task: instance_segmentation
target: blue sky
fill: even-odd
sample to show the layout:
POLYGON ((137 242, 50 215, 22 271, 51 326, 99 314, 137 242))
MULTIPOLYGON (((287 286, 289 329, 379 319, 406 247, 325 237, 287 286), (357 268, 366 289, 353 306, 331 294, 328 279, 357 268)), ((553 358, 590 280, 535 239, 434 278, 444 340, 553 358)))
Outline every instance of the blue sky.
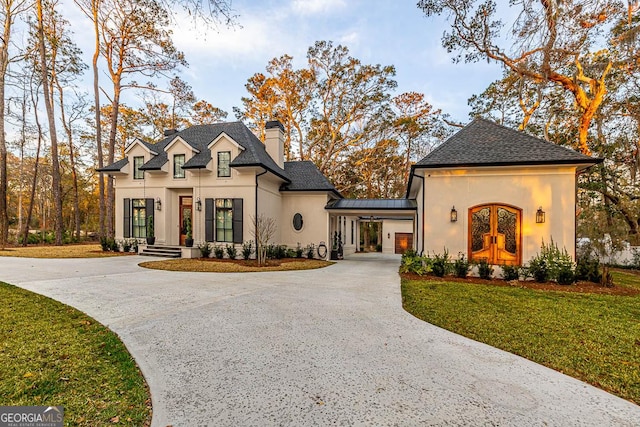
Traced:
POLYGON ((444 21, 425 17, 414 1, 374 0, 303 0, 267 1, 233 0, 232 5, 237 14, 240 27, 233 29, 221 28, 216 31, 193 25, 189 18, 182 19, 174 32, 174 40, 178 48, 184 52, 191 66, 182 73, 184 79, 192 85, 196 95, 227 111, 233 119, 232 107, 241 105, 240 97, 247 95, 244 85, 250 76, 263 70, 270 59, 286 53, 292 55, 296 66, 305 66, 307 48, 317 40, 330 40, 348 47, 352 55, 369 64, 395 65, 397 74, 398 93, 410 91, 423 92, 431 104, 450 114, 454 119, 467 123, 469 109, 466 103, 469 97, 484 90, 489 83, 501 76, 500 67, 485 62, 470 64, 452 64, 451 56, 441 46, 441 36, 446 27, 444 21))

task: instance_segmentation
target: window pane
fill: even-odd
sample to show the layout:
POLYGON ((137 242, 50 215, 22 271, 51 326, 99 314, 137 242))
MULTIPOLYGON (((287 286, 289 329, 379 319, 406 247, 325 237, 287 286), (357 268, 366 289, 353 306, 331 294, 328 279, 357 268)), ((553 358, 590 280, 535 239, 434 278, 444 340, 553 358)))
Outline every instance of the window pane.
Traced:
POLYGON ((184 165, 185 161, 185 155, 183 154, 178 154, 174 155, 174 178, 183 178, 185 177, 185 173, 183 168, 181 167, 184 165))
POLYGON ((233 223, 232 219, 233 215, 232 206, 232 199, 216 199, 215 203, 216 205, 216 241, 221 242, 233 242, 233 223))
POLYGON ((132 234, 134 238, 146 238, 146 214, 145 199, 132 199, 132 234))
POLYGON ((217 157, 218 155, 218 177, 230 177, 230 154, 229 150, 224 152, 218 152, 217 157))
POLYGON ((144 157, 142 156, 137 156, 135 157, 134 158, 134 179, 143 179, 144 177, 144 171, 143 171, 139 169, 144 163, 144 157))

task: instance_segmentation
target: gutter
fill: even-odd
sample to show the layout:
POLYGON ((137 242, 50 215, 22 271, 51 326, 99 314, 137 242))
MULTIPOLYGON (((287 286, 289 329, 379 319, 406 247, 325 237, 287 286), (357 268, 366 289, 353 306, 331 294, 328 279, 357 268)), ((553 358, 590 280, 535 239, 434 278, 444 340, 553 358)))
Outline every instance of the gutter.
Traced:
MULTIPOLYGON (((424 239, 425 233, 424 226, 425 204, 425 192, 426 194, 425 181, 424 176, 416 175, 413 174, 413 169, 412 171, 412 177, 416 177, 422 180, 423 191, 422 202, 423 209, 422 212, 422 223, 421 221, 422 226, 421 241, 422 247, 421 254, 424 253, 424 239)), ((417 219, 420 220, 420 218, 417 219)), ((416 213, 417 215, 417 210, 416 213)))

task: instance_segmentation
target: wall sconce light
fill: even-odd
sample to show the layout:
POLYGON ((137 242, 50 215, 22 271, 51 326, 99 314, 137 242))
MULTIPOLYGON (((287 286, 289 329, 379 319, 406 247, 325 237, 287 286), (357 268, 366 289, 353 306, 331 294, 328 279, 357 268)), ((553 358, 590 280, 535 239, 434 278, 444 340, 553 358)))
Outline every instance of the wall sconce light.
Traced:
POLYGON ((161 211, 162 205, 161 200, 158 196, 155 201, 156 205, 156 210, 161 211))
POLYGON ((450 221, 452 222, 456 222, 458 218, 457 217, 457 211, 455 208, 455 206, 453 206, 450 212, 450 221))
POLYGON ((197 211, 201 211, 202 209, 202 203, 200 198, 198 197, 196 201, 196 209, 197 211))
POLYGON ((536 212, 536 223, 545 223, 545 213, 540 206, 536 212))
POLYGON ((390 239, 390 233, 387 234, 388 239, 390 239))

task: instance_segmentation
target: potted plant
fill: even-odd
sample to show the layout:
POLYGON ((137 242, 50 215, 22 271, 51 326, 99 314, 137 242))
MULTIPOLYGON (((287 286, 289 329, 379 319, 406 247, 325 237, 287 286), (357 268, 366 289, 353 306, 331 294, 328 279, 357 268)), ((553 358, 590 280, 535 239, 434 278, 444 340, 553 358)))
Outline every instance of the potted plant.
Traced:
POLYGON ((337 231, 334 232, 334 233, 332 246, 330 255, 330 259, 333 260, 338 260, 339 253, 340 239, 337 231))
POLYGON ((188 247, 193 247, 194 241, 192 237, 192 230, 191 219, 190 217, 186 217, 184 221, 185 221, 185 233, 186 231, 185 246, 188 247))
POLYGON ((154 226, 153 216, 149 216, 147 217, 146 226, 147 230, 146 237, 147 245, 152 245, 155 243, 154 226))

